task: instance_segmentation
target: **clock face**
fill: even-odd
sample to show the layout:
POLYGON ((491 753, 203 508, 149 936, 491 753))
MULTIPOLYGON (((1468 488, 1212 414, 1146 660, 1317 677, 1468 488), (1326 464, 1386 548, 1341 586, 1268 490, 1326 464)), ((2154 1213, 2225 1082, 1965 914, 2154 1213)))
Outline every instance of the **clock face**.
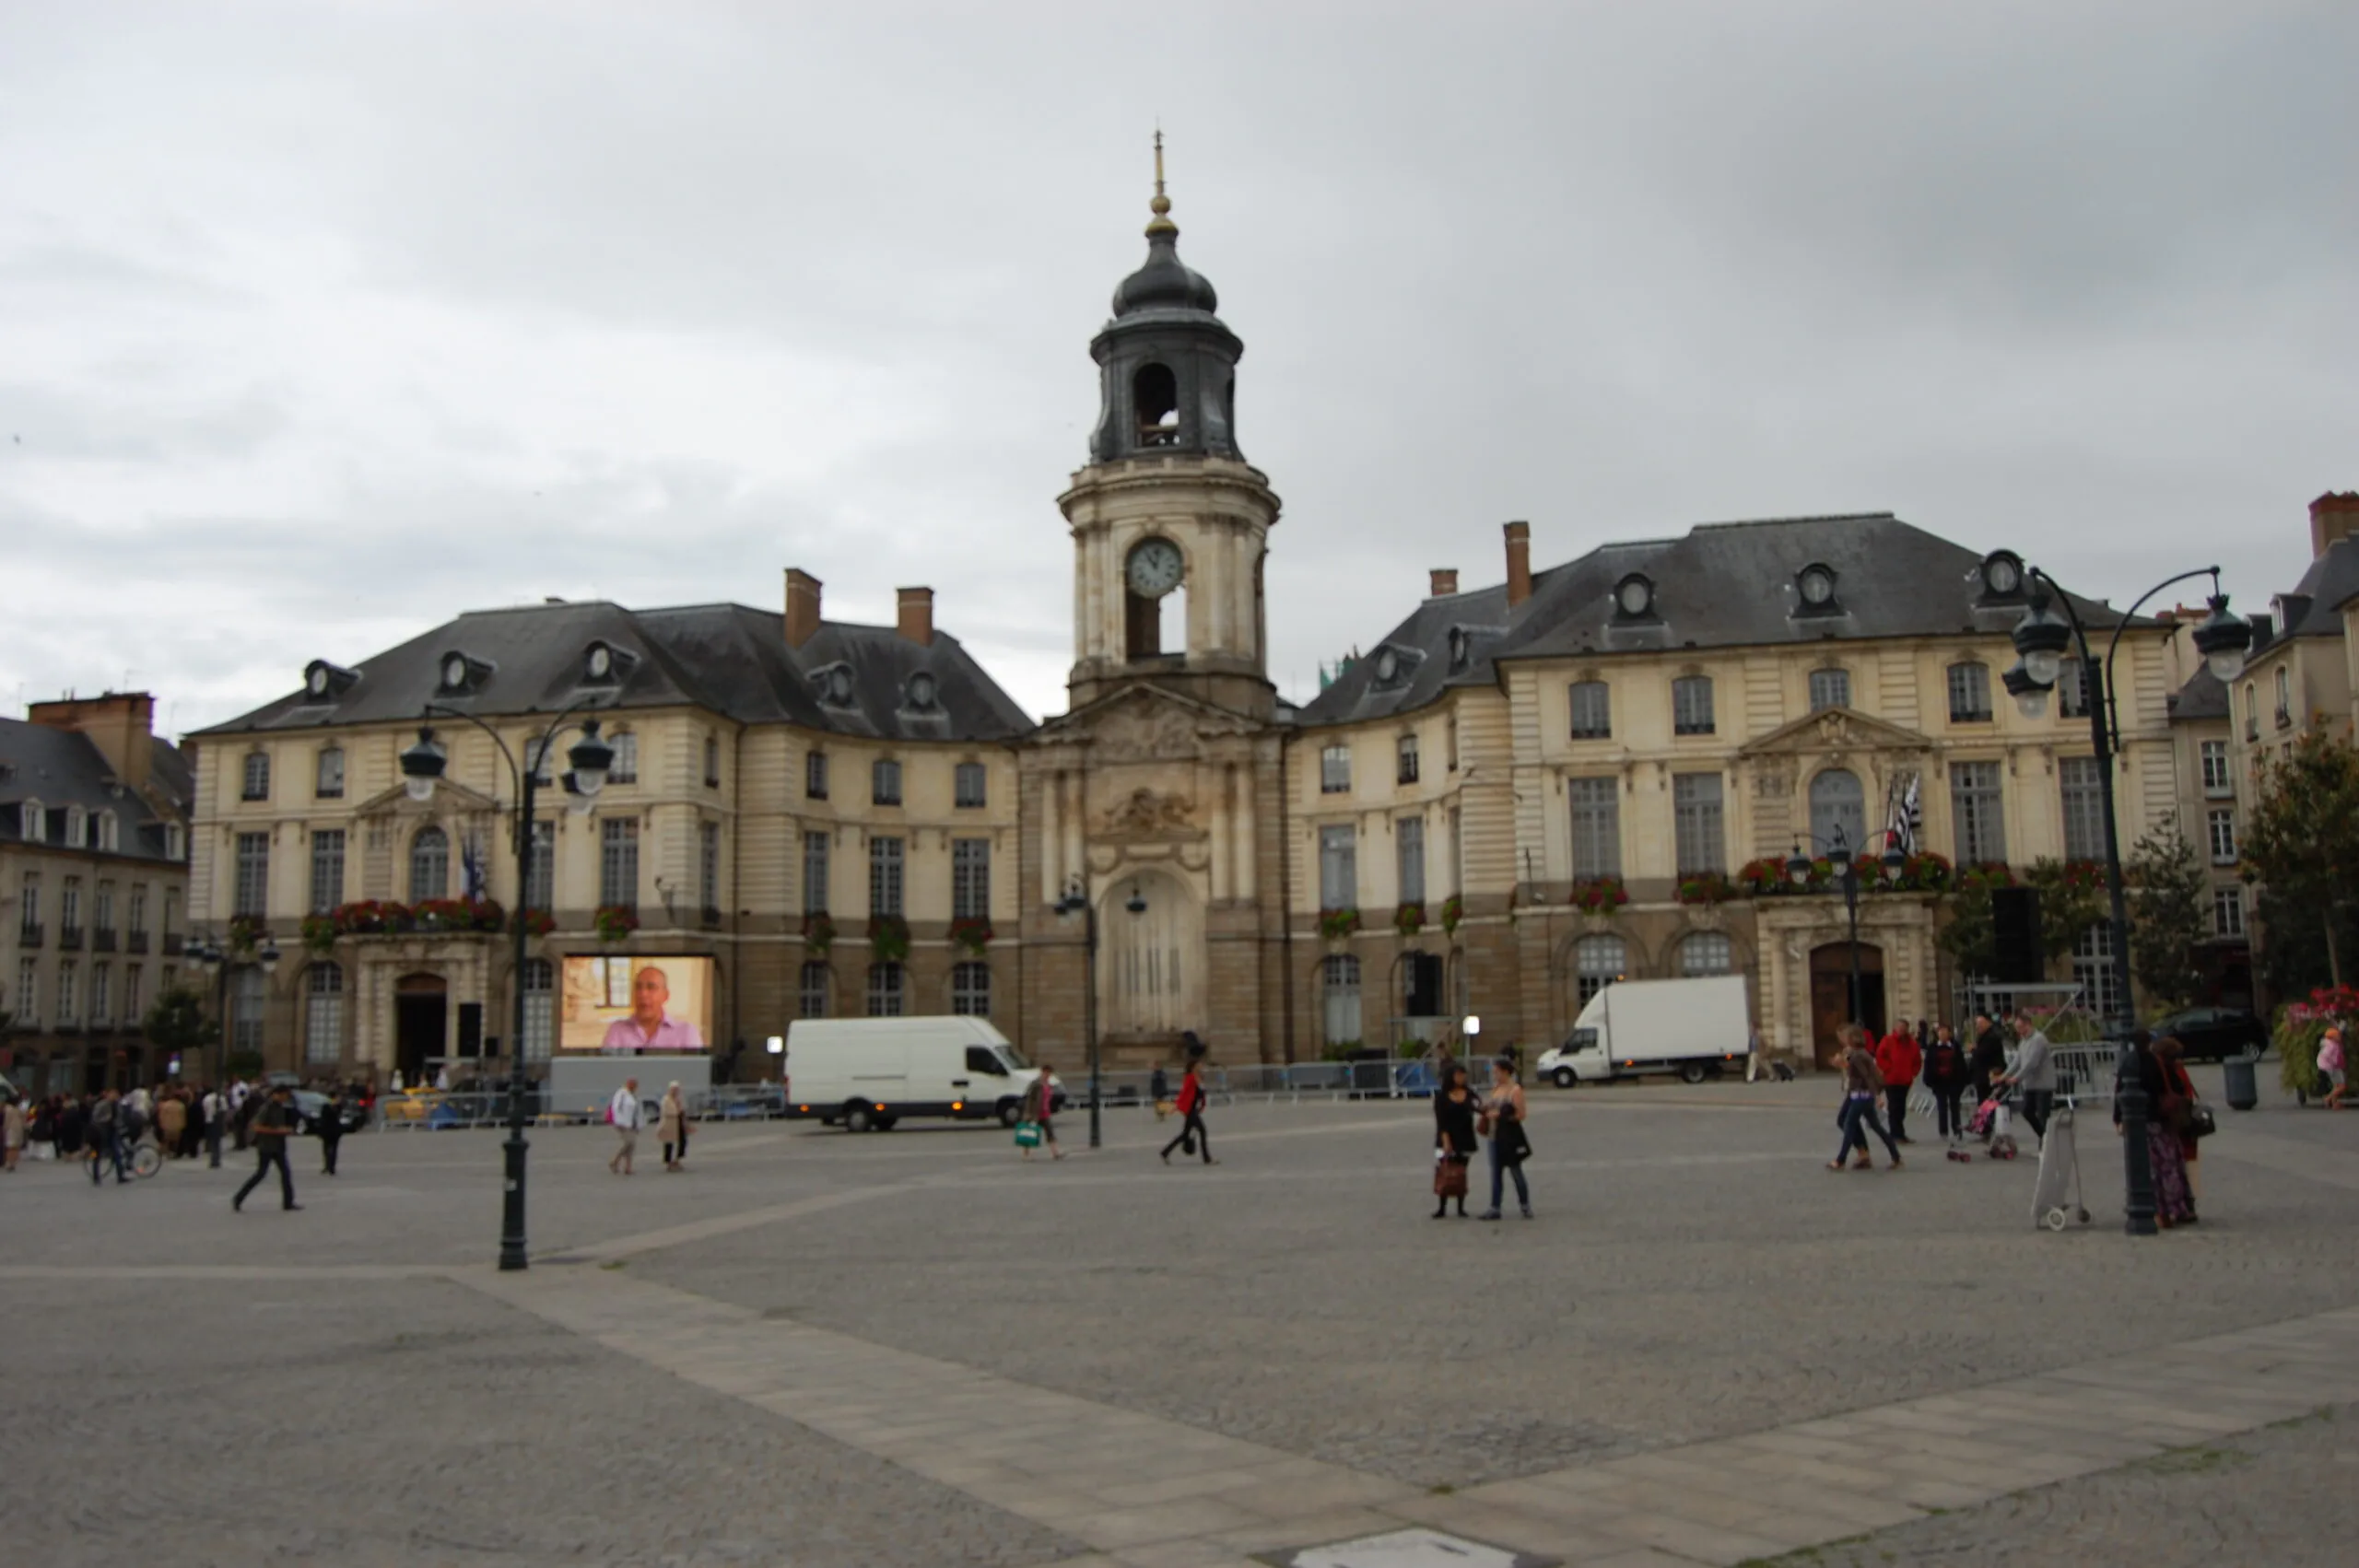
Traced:
POLYGON ((1648 609, 1651 597, 1649 585, 1641 579, 1633 578, 1623 583, 1618 591, 1618 600, 1621 609, 1625 614, 1636 615, 1642 614, 1648 609))
POLYGON ((325 669, 314 669, 311 673, 308 684, 311 693, 315 696, 324 695, 328 685, 328 677, 325 669))
POLYGON ((1801 580, 1801 590, 1805 602, 1813 604, 1824 604, 1831 599, 1833 591, 1833 579, 1825 570, 1814 568, 1805 570, 1801 580))
POLYGON ((465 685, 468 668, 464 658, 455 655, 446 660, 443 669, 443 683, 446 688, 456 689, 465 685))
POLYGON ((2001 594, 2013 592, 2020 583, 2020 570, 2012 559, 2001 556, 1993 558, 1989 564, 1988 571, 1988 583, 1992 591, 2001 594))
POLYGON ((1178 546, 1168 539, 1153 538, 1141 543, 1131 551, 1126 563, 1126 582, 1133 592, 1145 598, 1159 598, 1180 585, 1184 572, 1184 560, 1178 546))
POLYGON ((612 671, 612 654, 608 649, 601 645, 591 649, 588 660, 588 673, 593 679, 604 680, 612 671))

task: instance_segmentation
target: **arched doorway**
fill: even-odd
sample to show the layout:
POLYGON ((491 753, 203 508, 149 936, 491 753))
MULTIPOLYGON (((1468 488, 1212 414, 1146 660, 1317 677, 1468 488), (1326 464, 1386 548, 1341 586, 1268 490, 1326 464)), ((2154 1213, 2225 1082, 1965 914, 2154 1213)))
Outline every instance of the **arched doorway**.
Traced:
POLYGON ((1099 895, 1101 1020, 1106 1036, 1147 1042, 1203 1027, 1203 940, 1200 910, 1193 896, 1179 880, 1159 871, 1144 870, 1110 879, 1099 895), (1134 914, 1130 907, 1135 900, 1144 907, 1134 914))
POLYGON ((447 982, 440 976, 424 972, 403 975, 395 983, 395 1065, 405 1087, 431 1082, 434 1071, 440 1067, 447 1050, 447 982))
MULTIPOLYGON (((1852 944, 1837 942, 1813 949, 1810 966, 1813 1039, 1816 1064, 1828 1069, 1837 1063, 1837 1028, 1852 1018, 1849 995, 1852 964, 1852 944)), ((1885 1005, 1882 952, 1876 945, 1859 943, 1859 1021, 1872 1033, 1881 1034, 1885 1026, 1885 1005)))

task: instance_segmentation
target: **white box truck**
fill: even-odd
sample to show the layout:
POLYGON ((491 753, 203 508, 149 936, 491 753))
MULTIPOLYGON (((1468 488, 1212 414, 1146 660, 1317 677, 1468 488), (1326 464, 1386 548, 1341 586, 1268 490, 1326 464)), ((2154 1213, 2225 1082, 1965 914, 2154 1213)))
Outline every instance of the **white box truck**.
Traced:
POLYGON ((1691 1083, 1744 1061, 1751 1030, 1744 977, 1740 975, 1681 979, 1623 981, 1608 985, 1587 1002, 1565 1043, 1537 1059, 1536 1072, 1561 1088, 1625 1077, 1675 1072, 1691 1083))
POLYGON ((986 1018, 960 1016, 795 1020, 786 1036, 785 1068, 789 1116, 858 1131, 888 1129, 904 1116, 997 1120, 1006 1127, 1017 1123, 1024 1096, 1039 1073, 986 1018))

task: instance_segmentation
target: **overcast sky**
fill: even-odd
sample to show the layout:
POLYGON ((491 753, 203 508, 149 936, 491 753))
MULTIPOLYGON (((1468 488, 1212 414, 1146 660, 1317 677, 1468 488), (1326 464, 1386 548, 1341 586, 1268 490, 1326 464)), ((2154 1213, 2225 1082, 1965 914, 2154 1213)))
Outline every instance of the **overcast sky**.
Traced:
POLYGON ((292 689, 312 656, 351 663, 466 609, 562 596, 778 605, 787 565, 823 578, 831 616, 889 623, 897 584, 933 584, 938 615, 1033 713, 1061 711, 1071 648, 1070 546, 1055 506, 1097 406, 1088 342, 1143 251, 1154 124, 1166 128, 1180 246, 1247 345, 1238 392, 1240 444, 1285 500, 1268 577, 1273 679, 1305 696, 1321 660, 1380 638, 1443 565, 1496 581, 1503 520, 1531 519, 1538 563, 1712 520, 1884 509, 1977 549, 2013 545, 2083 592, 2124 600, 2169 572, 2219 559, 2245 609, 2299 576, 2312 496, 2359 486, 2359 6, 2330 4, 1833 4, 851 6, 667 4, 13 4, 0 37, 0 706, 127 683, 156 692, 171 732, 202 727, 292 689))

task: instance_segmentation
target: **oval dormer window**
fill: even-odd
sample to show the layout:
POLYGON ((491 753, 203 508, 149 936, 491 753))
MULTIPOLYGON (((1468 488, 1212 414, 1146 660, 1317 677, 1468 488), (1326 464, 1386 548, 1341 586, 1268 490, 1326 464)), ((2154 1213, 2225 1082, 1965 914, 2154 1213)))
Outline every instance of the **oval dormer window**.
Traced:
POLYGON ((1615 589, 1615 603, 1618 614, 1626 618, 1637 618, 1649 614, 1653 607, 1653 586, 1643 574, 1634 573, 1622 579, 1615 589))
POLYGON ((923 711, 933 709, 936 703, 936 679, 931 673, 920 672, 910 676, 906 689, 907 701, 910 709, 923 711))
POLYGON ((323 697, 327 695, 330 684, 328 672, 323 666, 314 665, 309 673, 306 684, 309 694, 316 697, 323 697))
POLYGON ((445 688, 452 690, 464 688, 467 685, 468 667, 464 657, 455 654, 446 658, 442 670, 442 682, 445 688))
POLYGON ((588 652, 585 670, 592 680, 600 681, 607 679, 613 673, 613 657, 611 649, 602 644, 594 644, 588 652))
POLYGON ((1835 575, 1831 568, 1820 564, 1813 564, 1803 568, 1797 579, 1800 595, 1803 603, 1812 608, 1824 608, 1831 604, 1834 599, 1836 581, 1835 575))
POLYGON ((1995 598, 2013 595, 2022 587, 2023 572, 2021 561, 2010 552, 1999 551, 1988 556, 1983 565, 1983 577, 1987 591, 1995 598))
POLYGON ((1390 647, 1379 649, 1374 662, 1375 680, 1380 685, 1391 685, 1398 680, 1400 673, 1400 659, 1398 653, 1390 647))

